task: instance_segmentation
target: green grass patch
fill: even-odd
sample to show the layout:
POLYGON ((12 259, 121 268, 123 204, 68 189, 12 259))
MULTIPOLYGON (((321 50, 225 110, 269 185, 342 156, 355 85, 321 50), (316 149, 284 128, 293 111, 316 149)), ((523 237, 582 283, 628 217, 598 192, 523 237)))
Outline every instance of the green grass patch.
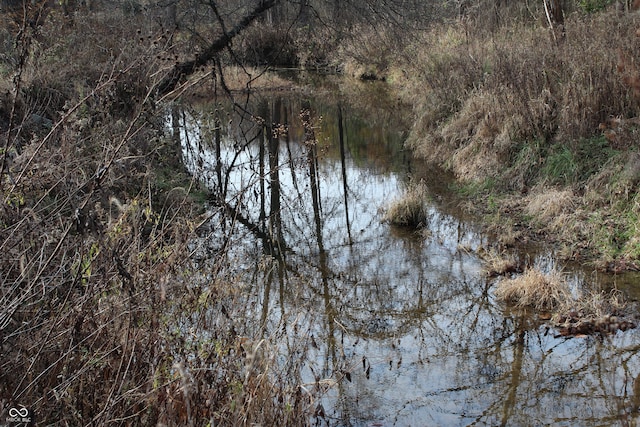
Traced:
POLYGON ((488 177, 480 181, 464 182, 456 182, 449 188, 462 197, 474 198, 483 195, 491 194, 496 188, 497 182, 494 177, 488 177))
POLYGON ((579 0, 578 3, 579 7, 584 11, 588 13, 593 13, 601 11, 613 3, 613 0, 579 0))
POLYGON ((611 147, 604 136, 598 136, 593 138, 580 140, 576 151, 577 163, 579 167, 578 172, 578 179, 583 182, 600 171, 609 161, 619 155, 620 151, 611 147))
POLYGON ((575 181, 577 175, 578 167, 575 156, 572 151, 568 146, 562 145, 555 149, 547 158, 541 171, 544 180, 555 185, 566 185, 575 181))
POLYGON ((573 144, 559 144, 553 147, 544 162, 541 172, 541 179, 550 184, 555 185, 569 185, 581 182, 584 182, 597 173, 613 158, 621 152, 610 147, 603 135, 589 139, 583 139, 573 144))

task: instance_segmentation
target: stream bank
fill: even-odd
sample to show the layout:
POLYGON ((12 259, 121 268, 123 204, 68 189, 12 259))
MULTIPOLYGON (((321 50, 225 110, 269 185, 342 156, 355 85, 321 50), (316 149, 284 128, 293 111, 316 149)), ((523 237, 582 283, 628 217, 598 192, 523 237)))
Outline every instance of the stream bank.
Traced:
POLYGON ((489 33, 484 33, 465 20, 447 22, 415 36, 414 41, 399 49, 384 74, 389 85, 401 101, 412 106, 413 125, 407 143, 416 155, 451 172, 456 179, 455 191, 459 193, 463 204, 499 236, 518 236, 551 244, 556 248, 556 256, 564 260, 596 267, 599 271, 615 273, 638 270, 640 257, 640 198, 638 194, 640 167, 637 75, 638 54, 637 24, 634 13, 622 14, 607 10, 587 15, 576 10, 566 17, 567 38, 561 43, 550 43, 548 27, 529 21, 514 21, 489 33))

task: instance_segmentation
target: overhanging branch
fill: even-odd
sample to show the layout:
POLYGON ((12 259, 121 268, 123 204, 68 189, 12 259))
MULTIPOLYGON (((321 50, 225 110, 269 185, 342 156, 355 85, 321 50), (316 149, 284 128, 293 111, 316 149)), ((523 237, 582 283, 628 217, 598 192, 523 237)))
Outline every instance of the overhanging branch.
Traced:
POLYGON ((234 38, 245 29, 250 26, 252 22, 265 12, 275 6, 279 0, 261 0, 258 5, 228 32, 224 32, 221 36, 210 44, 207 49, 200 53, 192 60, 179 63, 175 65, 169 73, 156 87, 156 92, 159 97, 167 94, 174 90, 181 80, 195 72, 200 67, 205 65, 215 58, 217 54, 227 47, 234 38))

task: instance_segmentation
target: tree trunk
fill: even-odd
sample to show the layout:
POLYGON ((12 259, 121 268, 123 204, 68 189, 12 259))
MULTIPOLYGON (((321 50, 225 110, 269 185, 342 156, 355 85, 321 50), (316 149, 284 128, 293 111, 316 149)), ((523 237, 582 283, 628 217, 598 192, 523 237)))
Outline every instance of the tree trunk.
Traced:
POLYGON ((560 40, 564 39, 565 35, 564 18, 564 13, 563 0, 543 0, 544 7, 547 19, 550 27, 556 40, 560 39, 560 40))
POLYGON ((564 25, 564 17, 562 1, 560 0, 548 0, 550 7, 550 12, 553 22, 558 25, 564 25))

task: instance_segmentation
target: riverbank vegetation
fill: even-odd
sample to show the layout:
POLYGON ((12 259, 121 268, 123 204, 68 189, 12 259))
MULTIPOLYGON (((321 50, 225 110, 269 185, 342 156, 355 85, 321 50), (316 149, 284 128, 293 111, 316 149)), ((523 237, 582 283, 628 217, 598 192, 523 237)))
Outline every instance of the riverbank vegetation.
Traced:
POLYGON ((381 25, 375 33, 365 31, 341 40, 342 45, 329 62, 339 64, 344 74, 362 80, 384 80, 396 91, 401 102, 413 106, 414 124, 407 145, 420 157, 453 173, 458 181, 457 189, 465 207, 484 216, 493 229, 503 227, 503 234, 543 234, 534 238, 556 243, 559 255, 567 260, 588 262, 606 271, 636 270, 639 265, 637 185, 640 181, 638 157, 638 110, 640 99, 640 55, 636 5, 628 1, 564 2, 560 23, 545 14, 544 3, 515 2, 499 6, 490 1, 478 1, 435 13, 426 29, 404 27, 407 37, 381 25))
POLYGON ((28 407, 38 424, 85 425, 248 425, 304 425, 315 409, 313 383, 304 389, 296 372, 300 361, 294 358, 284 367, 273 362, 277 355, 268 338, 254 344, 248 337, 255 326, 237 296, 238 284, 232 276, 223 250, 209 256, 206 266, 195 260, 206 192, 183 168, 179 136, 169 126, 172 114, 171 101, 181 96, 221 91, 246 89, 260 72, 225 68, 228 81, 216 76, 217 69, 199 69, 192 80, 181 80, 172 93, 157 90, 176 64, 190 57, 194 41, 185 31, 166 30, 156 10, 142 10, 137 2, 95 3, 91 10, 80 6, 67 16, 59 6, 21 1, 15 9, 2 9, 0 31, 0 185, 3 191, 0 206, 0 415, 4 421, 10 408, 28 407))
POLYGON ((639 42, 635 12, 623 13, 612 5, 594 14, 579 8, 565 15, 565 37, 556 38, 543 21, 508 18, 504 24, 490 30, 478 26, 472 17, 464 17, 451 24, 436 26, 424 33, 404 53, 403 70, 408 77, 402 80, 400 93, 415 106, 417 120, 408 144, 417 154, 454 172, 460 183, 459 189, 474 200, 473 209, 486 215, 488 219, 510 217, 514 222, 545 233, 545 239, 555 240, 565 258, 581 261, 595 261, 600 268, 612 270, 635 269, 640 255, 638 243, 638 110, 639 42))
MULTIPOLYGON (((187 96, 227 95, 258 87, 289 88, 293 85, 269 72, 270 67, 294 67, 343 73, 361 80, 384 80, 398 92, 394 102, 412 105, 416 120, 408 144, 419 155, 452 171, 460 181, 460 192, 489 217, 510 217, 510 227, 533 227, 558 241, 567 259, 597 259, 604 269, 635 268, 640 261, 639 216, 640 153, 637 148, 640 56, 635 15, 604 4, 600 8, 579 4, 566 10, 565 35, 549 30, 542 7, 519 1, 499 9, 493 2, 401 2, 407 9, 396 10, 393 2, 241 2, 170 2, 163 4, 125 0, 107 3, 3 2, 0 29, 0 272, 0 334, 3 356, 0 362, 0 415, 21 404, 28 405, 42 424, 95 425, 118 424, 149 425, 304 425, 311 415, 324 416, 316 399, 329 382, 318 374, 313 384, 302 385, 300 370, 311 338, 300 334, 284 364, 276 362, 278 336, 252 340, 263 325, 249 318, 225 247, 214 249, 206 264, 195 257, 194 237, 204 232, 203 202, 209 194, 183 170, 179 130, 170 129, 172 105, 187 96)), ((415 199, 399 222, 415 225, 425 221, 424 205, 415 199)))
MULTIPOLYGON (((389 71, 403 100, 413 105, 417 118, 407 145, 419 156, 454 173, 458 181, 456 188, 467 210, 484 216, 489 229, 498 235, 515 236, 514 244, 521 240, 553 242, 561 259, 590 263, 603 270, 615 272, 638 269, 640 254, 638 243, 638 171, 639 43, 637 17, 632 5, 613 2, 594 8, 579 3, 565 9, 561 34, 542 13, 529 14, 514 3, 512 10, 496 10, 496 20, 478 20, 480 11, 470 12, 423 32, 398 55, 399 68, 389 71)), ((524 273, 497 282, 496 297, 513 305, 555 312, 552 323, 566 335, 613 331, 635 326, 624 318, 622 301, 605 293, 594 293, 595 297, 573 297, 561 275, 527 267, 524 273)), ((514 264, 507 254, 494 255, 504 247, 498 238, 498 249, 480 253, 490 275, 498 275, 514 264)))

